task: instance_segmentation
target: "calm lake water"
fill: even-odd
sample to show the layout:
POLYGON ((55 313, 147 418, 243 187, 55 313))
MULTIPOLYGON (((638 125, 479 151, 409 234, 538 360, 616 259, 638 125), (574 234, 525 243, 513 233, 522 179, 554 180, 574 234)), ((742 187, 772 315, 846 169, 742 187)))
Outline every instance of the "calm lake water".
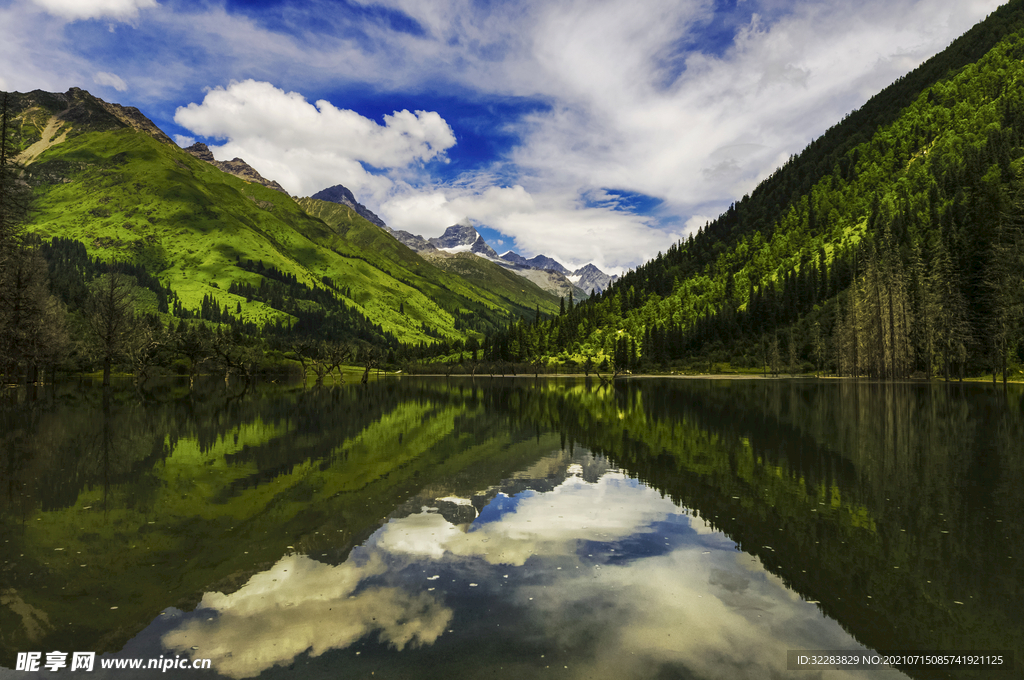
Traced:
POLYGON ((69 384, 32 393, 8 391, 0 415, 0 676, 22 678, 70 674, 72 652, 96 652, 92 677, 159 677, 161 670, 102 670, 110 662, 210 659, 211 670, 168 670, 170 676, 244 678, 898 678, 1021 677, 1021 672, 922 669, 787 671, 788 650, 976 650, 1014 653, 1020 670, 1024 655, 1024 390, 980 384, 880 384, 827 381, 634 380, 603 387, 597 381, 400 379, 321 388, 267 385, 247 390, 212 382, 193 393, 171 384, 141 395, 69 384), (67 652, 67 667, 33 673, 15 670, 19 652, 67 652))

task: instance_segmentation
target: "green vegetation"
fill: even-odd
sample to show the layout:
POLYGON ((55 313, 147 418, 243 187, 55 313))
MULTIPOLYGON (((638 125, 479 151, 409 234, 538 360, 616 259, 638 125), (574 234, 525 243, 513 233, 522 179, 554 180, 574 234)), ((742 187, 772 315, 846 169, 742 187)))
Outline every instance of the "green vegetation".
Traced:
MULTIPOLYGON (((550 434, 538 450, 531 433, 495 439, 493 434, 504 430, 505 416, 490 411, 475 395, 429 389, 397 391, 385 381, 363 388, 294 389, 264 386, 259 394, 171 388, 140 402, 135 393, 72 390, 60 408, 0 408, 0 464, 25 496, 0 496, 0 540, 11 557, 0 574, 4 594, 17 593, 32 609, 0 606, 0 626, 7 632, 0 645, 0 663, 27 644, 72 645, 102 652, 120 649, 131 635, 170 606, 191 610, 207 589, 231 591, 290 551, 320 556, 328 550, 339 563, 405 501, 426 489, 479 489, 530 464, 558 443, 550 434), (43 612, 39 627, 27 626, 17 612, 43 612), (23 528, 17 515, 28 509, 20 499, 30 499, 33 522, 23 528)), ((408 508, 418 512, 423 501, 408 508)))
POLYGON ((897 378, 915 375, 964 376, 989 371, 1006 379, 1024 360, 1024 200, 1020 190, 1024 159, 1024 2, 1010 2, 914 72, 893 84, 805 149, 714 222, 623 277, 601 295, 540 323, 521 323, 487 342, 500 350, 492 357, 513 361, 562 354, 611 360, 620 369, 699 367, 728 362, 739 367, 897 378))
POLYGON ((907 648, 952 649, 997 645, 1020 650, 1021 561, 1021 498, 1018 492, 1024 460, 1014 455, 1001 456, 997 474, 987 460, 993 451, 1015 452, 1024 433, 1020 390, 998 391, 918 384, 750 381, 653 380, 593 388, 580 385, 559 395, 564 404, 520 407, 545 428, 560 431, 565 440, 602 455, 723 531, 806 598, 820 601, 820 608, 872 649, 887 649, 896 639, 907 648))
MULTIPOLYGON (((406 246, 360 216, 347 206, 309 198, 297 200, 299 206, 335 229, 339 238, 331 243, 332 247, 351 249, 352 257, 361 257, 394 278, 420 291, 453 314, 455 328, 466 331, 492 332, 504 326, 508 318, 532 317, 537 308, 548 314, 557 311, 557 299, 531 282, 483 258, 467 255, 427 261, 406 246)), ((406 302, 404 306, 405 314, 424 323, 430 322, 428 312, 406 302)))
POLYGON ((131 129, 84 134, 47 150, 31 167, 37 184, 34 213, 27 228, 42 237, 61 237, 83 242, 91 256, 141 264, 174 291, 185 309, 196 309, 206 295, 232 311, 240 305, 239 320, 256 324, 293 322, 297 315, 227 292, 231 282, 259 286, 263 277, 240 266, 243 260, 259 262, 295 279, 296 283, 311 290, 324 288, 323 277, 345 281, 352 294, 343 304, 380 325, 382 331, 408 342, 426 341, 430 336, 397 312, 397 297, 432 311, 438 332, 455 333, 451 316, 413 288, 394 280, 369 263, 330 246, 335 234, 322 222, 307 215, 285 194, 232 177, 174 147, 131 129))
MULTIPOLYGON (((467 255, 426 261, 345 206, 287 195, 222 172, 169 143, 159 131, 125 123, 124 111, 81 92, 11 96, 4 148, 35 149, 27 176, 35 192, 32 213, 9 219, 52 245, 59 238, 84 243, 84 258, 136 267, 136 287, 154 292, 161 326, 196 317, 244 338, 270 337, 280 353, 299 352, 296 342, 348 344, 365 367, 434 358, 475 373, 479 365, 517 372, 557 368, 610 371, 666 369, 811 372, 893 379, 912 377, 1014 376, 1024 360, 1024 199, 1024 0, 1013 0, 913 72, 852 113, 698 233, 621 278, 600 296, 560 306, 537 286, 481 259, 467 255)), ((61 293, 51 302, 39 291, 31 294, 34 318, 59 318, 62 303, 73 317, 81 308, 61 293)), ((10 337, 7 354, 15 364, 59 363, 65 348, 40 348, 36 356, 14 356, 10 337)))
POLYGON ((320 380, 346 357, 365 366, 393 365, 428 352, 438 342, 443 350, 505 327, 513 319, 557 309, 555 297, 489 263, 474 264, 466 278, 437 268, 344 206, 304 198, 299 203, 283 193, 230 175, 180 149, 140 114, 99 100, 74 88, 67 93, 4 94, 1 235, 10 293, 0 300, 0 359, 8 379, 36 380, 39 370, 89 370, 101 363, 106 377, 117 364, 143 377, 150 366, 178 361, 178 370, 194 377, 202 366, 251 376, 270 350, 315 370, 320 380), (111 307, 98 304, 99 278, 106 277, 108 299, 114 294, 124 302, 118 334, 99 333, 102 306, 109 325, 111 307))

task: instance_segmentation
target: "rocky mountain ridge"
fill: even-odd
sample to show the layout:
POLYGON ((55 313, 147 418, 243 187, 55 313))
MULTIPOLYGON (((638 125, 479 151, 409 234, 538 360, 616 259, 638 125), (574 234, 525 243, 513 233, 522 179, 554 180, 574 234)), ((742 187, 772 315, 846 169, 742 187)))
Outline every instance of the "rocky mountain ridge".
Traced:
POLYGON ((448 227, 442 236, 428 239, 402 231, 392 232, 395 237, 422 256, 431 259, 459 256, 466 254, 476 255, 494 263, 536 284, 542 288, 560 297, 565 297, 571 294, 577 300, 589 295, 590 289, 584 289, 576 285, 570 278, 572 273, 558 262, 544 256, 538 256, 529 260, 516 254, 516 258, 507 259, 497 253, 470 224, 457 224, 448 227), (537 264, 549 266, 534 266, 537 264))
POLYGON ((135 107, 128 107, 106 102, 77 87, 73 87, 63 93, 54 93, 37 90, 22 94, 17 92, 11 93, 11 106, 19 111, 18 116, 21 121, 18 130, 19 144, 23 149, 18 162, 28 163, 49 147, 88 132, 99 130, 126 128, 143 132, 163 143, 173 145, 173 141, 135 107))
POLYGON ((468 222, 449 226, 441 236, 427 239, 403 230, 393 230, 371 211, 358 202, 350 190, 339 184, 317 193, 312 198, 349 206, 359 214, 390 234, 399 241, 422 256, 429 258, 445 257, 461 253, 472 253, 489 260, 537 284, 542 288, 562 297, 571 294, 578 299, 589 296, 592 291, 601 293, 618 277, 607 274, 591 263, 572 271, 556 260, 544 255, 538 255, 528 259, 511 250, 499 255, 468 222))
POLYGON ((491 248, 470 224, 458 224, 448 227, 442 236, 428 239, 428 242, 438 249, 452 253, 461 252, 472 252, 492 260, 498 260, 498 254, 491 248))
POLYGON ((532 267, 538 269, 553 271, 568 276, 574 273, 555 259, 542 255, 538 255, 532 258, 526 259, 513 251, 509 251, 501 256, 505 261, 522 266, 532 267))
POLYGON ((343 185, 339 184, 322 190, 310 197, 314 199, 322 200, 347 206, 351 208, 359 215, 371 223, 381 228, 390 233, 394 231, 378 216, 356 200, 354 194, 343 185))
POLYGON ((575 270, 569 278, 575 282, 578 287, 586 291, 593 291, 600 293, 606 289, 619 277, 616 275, 608 275, 591 263, 575 270))
POLYGON ((246 181, 256 183, 286 194, 288 193, 280 184, 273 180, 269 180, 264 177, 242 159, 237 157, 229 161, 217 161, 207 146, 201 142, 196 142, 184 150, 195 158, 209 163, 221 170, 246 181))

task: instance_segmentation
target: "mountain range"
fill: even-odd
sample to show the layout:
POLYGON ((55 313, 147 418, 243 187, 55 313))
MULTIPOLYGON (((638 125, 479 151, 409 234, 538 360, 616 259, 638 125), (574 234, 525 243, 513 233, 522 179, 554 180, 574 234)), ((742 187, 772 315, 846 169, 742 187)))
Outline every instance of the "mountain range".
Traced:
POLYGON ((363 217, 386 231, 410 248, 428 258, 443 258, 443 254, 472 253, 498 264, 532 281, 546 290, 561 297, 571 294, 578 300, 589 296, 591 292, 602 293, 618 276, 606 274, 591 263, 572 271, 553 258, 542 255, 527 259, 512 251, 508 251, 500 255, 491 247, 468 221, 448 227, 442 236, 427 239, 409 232, 393 230, 371 211, 357 201, 351 191, 342 185, 336 185, 314 194, 312 198, 347 205, 363 217))
POLYGON ((169 292, 171 314, 242 322, 253 327, 297 328, 316 335, 390 343, 430 343, 439 339, 458 340, 495 330, 520 317, 558 311, 558 298, 483 257, 459 267, 434 265, 398 241, 346 192, 337 189, 334 202, 293 198, 240 159, 218 163, 201 143, 183 150, 139 111, 102 101, 80 88, 61 93, 7 93, 12 137, 35 197, 26 230, 43 240, 58 239, 80 243, 90 259, 127 262, 155 277, 169 292))

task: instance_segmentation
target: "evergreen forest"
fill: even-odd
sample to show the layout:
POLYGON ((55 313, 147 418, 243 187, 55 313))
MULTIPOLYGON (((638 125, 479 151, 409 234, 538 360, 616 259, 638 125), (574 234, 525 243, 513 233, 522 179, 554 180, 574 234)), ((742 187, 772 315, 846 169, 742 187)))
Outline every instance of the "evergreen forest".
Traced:
POLYGON ((602 294, 574 305, 571 298, 557 317, 519 323, 486 340, 487 357, 515 361, 539 355, 633 371, 675 368, 703 371, 726 367, 778 373, 810 372, 889 379, 942 376, 947 379, 990 373, 1005 380, 1024 362, 1024 192, 1024 2, 1010 2, 913 72, 895 82, 813 142, 715 220, 649 262, 627 273, 602 294))

